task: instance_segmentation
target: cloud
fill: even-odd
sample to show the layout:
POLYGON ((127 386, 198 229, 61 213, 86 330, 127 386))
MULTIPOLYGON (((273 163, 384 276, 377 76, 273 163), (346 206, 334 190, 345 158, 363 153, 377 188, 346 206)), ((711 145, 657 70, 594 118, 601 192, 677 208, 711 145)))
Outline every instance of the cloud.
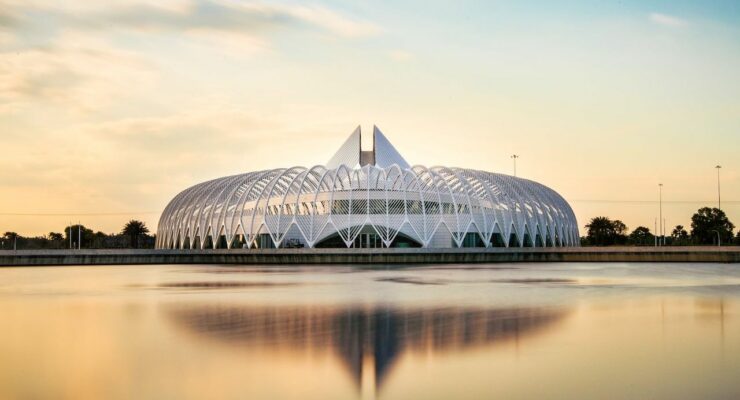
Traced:
POLYGON ((150 0, 104 0, 89 2, 60 2, 0 0, 0 114, 15 110, 33 100, 45 100, 63 102, 81 109, 99 108, 114 101, 119 93, 133 92, 138 83, 154 75, 157 62, 144 55, 140 46, 132 45, 132 37, 137 41, 154 39, 180 43, 198 52, 213 51, 236 58, 272 51, 271 34, 279 30, 317 30, 344 38, 360 38, 379 34, 383 31, 375 24, 346 16, 323 6, 286 5, 255 1, 211 0, 176 0, 165 2, 150 0))
POLYGON ((686 20, 673 16, 665 14, 657 13, 652 13, 648 15, 651 22, 664 26, 671 27, 682 27, 688 25, 688 23, 686 20))
MULTIPOLYGON (((26 4, 19 2, 5 7, 14 7, 27 17, 34 14, 43 15, 45 20, 56 21, 65 29, 82 29, 109 30, 113 28, 141 31, 179 32, 200 31, 236 32, 249 35, 281 28, 304 26, 320 29, 342 37, 350 38, 372 36, 382 32, 379 26, 373 23, 349 17, 323 6, 315 5, 310 6, 277 4, 257 1, 211 0, 167 2, 165 7, 154 1, 144 1, 122 2, 109 0, 105 1, 86 2, 69 6, 64 3, 48 4, 30 1, 26 4)), ((13 14, 8 14, 8 23, 15 20, 10 18, 13 14)), ((3 20, 4 14, 0 14, 0 24, 3 20)))
POLYGON ((319 6, 293 6, 291 7, 281 7, 282 11, 298 20, 318 26, 328 31, 343 37, 363 37, 374 36, 382 33, 382 29, 375 24, 365 21, 359 21, 350 19, 327 8, 319 6))
POLYGON ((155 80, 154 68, 146 59, 132 52, 112 47, 103 40, 86 35, 71 33, 64 33, 45 46, 36 46, 29 48, 0 50, 0 56, 4 62, 0 64, 0 113, 16 110, 21 106, 35 105, 40 106, 50 102, 80 111, 98 109, 114 101, 120 96, 155 80))

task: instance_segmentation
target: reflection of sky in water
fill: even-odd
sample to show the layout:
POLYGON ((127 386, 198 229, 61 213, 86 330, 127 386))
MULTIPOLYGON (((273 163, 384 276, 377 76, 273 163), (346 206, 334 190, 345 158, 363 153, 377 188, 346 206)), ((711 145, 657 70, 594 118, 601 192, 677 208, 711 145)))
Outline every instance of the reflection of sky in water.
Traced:
POLYGON ((739 398, 740 382, 735 378, 740 368, 740 266, 707 264, 594 264, 582 263, 406 267, 402 268, 170 266, 30 268, 0 268, 0 314, 4 319, 0 339, 0 398, 388 398, 739 398))

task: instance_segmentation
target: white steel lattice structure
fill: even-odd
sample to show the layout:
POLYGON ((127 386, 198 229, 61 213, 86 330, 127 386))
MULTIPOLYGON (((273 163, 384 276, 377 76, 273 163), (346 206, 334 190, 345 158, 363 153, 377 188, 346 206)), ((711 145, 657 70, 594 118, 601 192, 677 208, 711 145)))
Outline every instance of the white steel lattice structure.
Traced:
POLYGON ((208 181, 184 190, 168 204, 160 218, 157 235, 157 248, 181 248, 328 247, 414 247, 579 246, 579 235, 577 221, 569 204, 553 190, 536 182, 507 175, 461 168, 410 166, 376 126, 373 131, 374 142, 373 151, 361 151, 361 132, 359 126, 325 166, 284 168, 246 173, 208 181))

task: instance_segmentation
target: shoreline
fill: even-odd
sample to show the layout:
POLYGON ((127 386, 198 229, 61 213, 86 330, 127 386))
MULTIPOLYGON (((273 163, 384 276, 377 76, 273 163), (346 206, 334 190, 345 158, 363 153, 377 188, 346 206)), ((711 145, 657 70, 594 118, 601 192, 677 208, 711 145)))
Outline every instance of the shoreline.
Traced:
POLYGON ((710 263, 740 263, 740 246, 630 247, 629 246, 611 247, 539 248, 465 248, 443 249, 416 248, 346 249, 230 249, 195 250, 126 249, 76 250, 0 250, 0 267, 86 265, 144 265, 175 264, 226 264, 243 265, 276 264, 442 264, 544 262, 687 262, 710 263))

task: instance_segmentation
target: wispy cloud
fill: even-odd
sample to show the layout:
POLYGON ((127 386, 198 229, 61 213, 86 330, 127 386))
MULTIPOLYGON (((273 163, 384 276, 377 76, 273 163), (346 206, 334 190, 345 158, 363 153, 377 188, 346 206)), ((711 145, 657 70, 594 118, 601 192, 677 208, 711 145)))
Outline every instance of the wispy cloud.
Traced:
POLYGON ((374 36, 382 33, 382 29, 376 24, 366 21, 360 21, 351 19, 344 16, 327 8, 318 6, 294 6, 290 7, 279 7, 274 10, 281 11, 299 20, 315 25, 335 34, 345 37, 361 37, 374 36))
POLYGON ((657 24, 664 26, 671 27, 682 27, 688 25, 688 23, 686 20, 673 16, 665 14, 659 13, 650 13, 649 16, 650 21, 657 24))
MULTIPOLYGON (((147 32, 166 31, 182 32, 189 31, 207 31, 236 32, 249 35, 281 28, 295 27, 302 25, 323 30, 342 37, 362 37, 376 35, 383 31, 377 24, 347 16, 324 6, 316 5, 311 6, 276 4, 258 1, 200 0, 186 0, 169 3, 164 7, 157 2, 147 1, 122 2, 110 0, 73 5, 39 3, 32 1, 26 3, 6 4, 5 7, 25 15, 44 15, 47 22, 55 22, 65 29, 98 29, 108 31, 113 28, 128 29, 147 32)), ((12 13, 3 14, 0 10, 0 23, 6 20, 7 24, 17 22, 12 13)))
POLYGON ((0 57, 3 61, 0 65, 0 113, 12 111, 26 105, 42 105, 48 102, 63 105, 68 108, 83 111, 100 108, 116 98, 118 94, 122 94, 143 83, 150 83, 154 80, 153 69, 146 59, 132 52, 112 47, 102 40, 74 33, 65 33, 46 45, 5 51, 0 47, 0 57))

